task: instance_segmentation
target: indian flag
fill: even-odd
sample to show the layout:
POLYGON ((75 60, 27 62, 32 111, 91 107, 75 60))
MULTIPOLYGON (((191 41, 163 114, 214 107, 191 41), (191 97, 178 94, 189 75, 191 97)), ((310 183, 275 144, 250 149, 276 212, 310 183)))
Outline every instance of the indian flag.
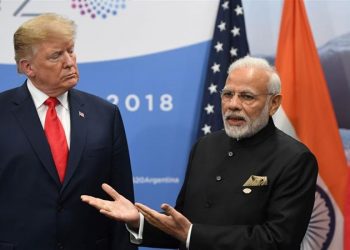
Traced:
POLYGON ((303 0, 285 0, 283 10, 276 60, 276 67, 280 75, 282 83, 282 106, 274 117, 275 123, 279 128, 306 144, 315 155, 319 165, 319 177, 313 214, 306 234, 302 244, 301 249, 315 250, 319 249, 350 250, 350 232, 346 224, 347 219, 346 215, 350 215, 349 197, 350 195, 348 182, 349 171, 332 104, 308 20, 303 0))

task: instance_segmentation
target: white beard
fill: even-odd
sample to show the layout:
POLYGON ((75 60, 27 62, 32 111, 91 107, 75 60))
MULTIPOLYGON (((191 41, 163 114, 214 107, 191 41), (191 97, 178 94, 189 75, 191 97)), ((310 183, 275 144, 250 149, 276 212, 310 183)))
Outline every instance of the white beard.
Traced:
POLYGON ((266 126, 269 120, 269 114, 268 101, 266 101, 266 103, 261 113, 256 119, 252 120, 244 114, 242 114, 235 112, 231 111, 227 111, 223 116, 223 120, 225 131, 228 136, 236 139, 240 139, 250 137, 257 133, 259 131, 264 127, 266 126), (227 122, 226 118, 233 115, 236 116, 243 118, 246 122, 246 124, 242 126, 232 126, 227 122))

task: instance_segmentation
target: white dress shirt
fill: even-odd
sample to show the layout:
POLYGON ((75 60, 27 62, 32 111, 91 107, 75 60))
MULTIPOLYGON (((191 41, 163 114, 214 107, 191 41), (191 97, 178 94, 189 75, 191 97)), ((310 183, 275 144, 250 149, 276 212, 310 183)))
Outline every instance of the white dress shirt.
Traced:
MULTIPOLYGON (((59 102, 57 106, 56 107, 56 111, 65 132, 68 148, 70 148, 70 117, 68 101, 68 92, 66 92, 61 95, 57 97, 57 98, 59 102)), ((40 90, 36 88, 30 80, 31 79, 27 79, 27 86, 32 97, 35 106, 38 113, 39 118, 43 128, 44 129, 46 114, 48 107, 48 106, 44 104, 44 103, 49 96, 44 93, 40 90)))
MULTIPOLYGON (((139 230, 140 231, 136 232, 131 229, 126 225, 128 232, 129 230, 130 236, 130 241, 135 244, 141 244, 142 242, 143 236, 144 220, 144 216, 140 213, 139 212, 140 218, 140 223, 139 230)), ((186 241, 186 248, 189 249, 191 233, 193 225, 192 223, 189 229, 186 241)))

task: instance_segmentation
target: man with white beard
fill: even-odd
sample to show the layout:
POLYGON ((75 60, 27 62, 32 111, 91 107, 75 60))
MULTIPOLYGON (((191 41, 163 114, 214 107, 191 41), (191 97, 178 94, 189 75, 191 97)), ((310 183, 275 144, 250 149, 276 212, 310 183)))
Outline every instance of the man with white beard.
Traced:
POLYGON ((185 179, 174 208, 167 204, 160 205, 165 213, 160 213, 140 203, 134 205, 106 184, 101 186, 114 200, 109 201, 83 195, 82 200, 97 208, 102 213, 113 219, 125 222, 129 228, 133 242, 145 246, 196 250, 263 249, 276 249, 291 250, 300 249, 300 245, 306 231, 313 207, 318 168, 316 159, 306 146, 276 128, 271 117, 280 106, 282 97, 280 93, 281 85, 279 76, 266 60, 247 56, 234 62, 229 69, 229 74, 224 88, 221 93, 223 118, 225 130, 219 131, 203 137, 195 144, 191 152, 185 179))
POLYGON ((225 130, 228 136, 236 139, 240 139, 252 136, 267 125, 270 116, 274 114, 280 105, 282 96, 280 94, 281 87, 279 77, 275 71, 263 59, 254 59, 250 57, 245 58, 237 61, 230 66, 229 71, 229 75, 224 88, 221 92, 223 118, 225 130))

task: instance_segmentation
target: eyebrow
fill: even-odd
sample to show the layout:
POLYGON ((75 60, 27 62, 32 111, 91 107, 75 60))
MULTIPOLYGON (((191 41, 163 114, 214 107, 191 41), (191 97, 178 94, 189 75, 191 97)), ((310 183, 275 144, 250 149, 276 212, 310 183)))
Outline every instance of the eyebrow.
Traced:
POLYGON ((231 89, 225 88, 221 90, 224 91, 228 91, 238 93, 248 93, 255 94, 255 91, 250 90, 246 89, 238 91, 233 90, 231 89))

